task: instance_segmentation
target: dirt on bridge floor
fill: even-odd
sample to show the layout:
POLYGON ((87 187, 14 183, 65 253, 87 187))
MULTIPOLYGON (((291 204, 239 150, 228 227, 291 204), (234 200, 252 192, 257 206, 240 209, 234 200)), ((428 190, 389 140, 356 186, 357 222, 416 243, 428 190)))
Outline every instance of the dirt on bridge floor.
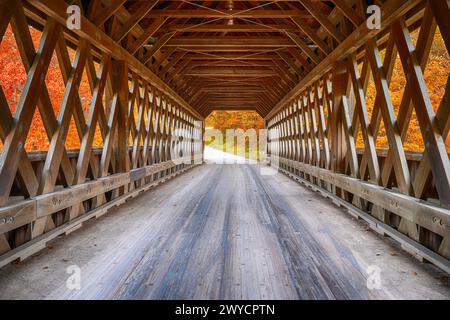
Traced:
POLYGON ((282 175, 260 175, 260 165, 225 165, 207 164, 191 170, 179 177, 130 201, 99 219, 89 221, 80 229, 51 243, 49 248, 24 262, 7 266, 0 271, 0 299, 7 299, 439 299, 450 299, 448 275, 430 264, 421 263, 402 250, 396 243, 373 232, 364 223, 353 218, 345 211, 319 195, 282 175), (80 289, 69 289, 66 282, 74 273, 70 266, 80 267, 80 289))

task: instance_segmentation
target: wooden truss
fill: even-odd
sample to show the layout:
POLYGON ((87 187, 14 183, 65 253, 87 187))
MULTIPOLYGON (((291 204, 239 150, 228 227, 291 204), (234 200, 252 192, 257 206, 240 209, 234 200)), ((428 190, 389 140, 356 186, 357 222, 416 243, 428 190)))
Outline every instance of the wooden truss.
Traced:
POLYGON ((28 26, 25 8, 21 2, 1 1, 2 23, 0 31, 2 36, 10 22, 27 74, 27 81, 14 117, 11 113, 3 91, 0 90, 1 113, 0 131, 3 144, 0 169, 0 252, 3 253, 0 265, 34 252, 55 236, 66 232, 89 217, 98 217, 113 205, 119 204, 154 185, 199 163, 196 157, 202 153, 202 126, 199 115, 167 86, 149 79, 157 77, 150 72, 138 73, 131 69, 133 61, 119 60, 111 54, 112 48, 103 51, 88 39, 79 38, 76 44, 76 55, 72 64, 69 57, 67 31, 58 21, 50 17, 46 18, 37 52, 34 48, 28 26), (50 145, 48 150, 40 160, 38 169, 23 148, 36 108, 43 121, 50 145), (58 115, 54 113, 44 79, 53 53, 57 56, 65 84, 64 98, 58 115), (69 156, 64 144, 71 118, 75 122, 81 146, 76 158, 69 156), (78 91, 83 71, 88 75, 92 96, 88 117, 84 116, 78 91), (100 129, 103 142, 103 149, 93 149, 93 140, 96 129, 100 129))
POLYGON ((381 232, 398 238, 415 253, 449 270, 450 246, 450 164, 445 142, 449 132, 450 86, 449 79, 439 109, 435 112, 431 103, 424 80, 424 71, 427 65, 432 41, 438 25, 448 48, 450 36, 447 17, 450 12, 445 0, 419 3, 415 16, 404 13, 417 5, 410 1, 405 8, 399 2, 387 11, 397 17, 386 16, 386 20, 391 20, 380 33, 376 42, 373 32, 363 25, 355 32, 363 41, 348 36, 354 42, 342 43, 335 51, 340 52, 345 50, 346 54, 338 56, 328 55, 326 63, 321 64, 292 90, 266 118, 269 130, 268 139, 268 152, 270 161, 282 171, 316 189, 365 218, 381 232), (413 160, 403 147, 413 113, 415 112, 426 148, 420 157, 413 160), (395 113, 389 90, 395 59, 400 59, 407 81, 398 113, 395 113), (389 142, 389 149, 383 153, 375 148, 382 122, 389 142), (374 82, 376 90, 375 104, 371 114, 367 110, 367 89, 370 78, 374 82), (355 142, 359 131, 365 143, 363 149, 358 149, 355 142), (417 43, 413 43, 410 33, 411 28, 419 28, 417 43), (395 10, 401 10, 401 15, 394 14, 395 10), (382 60, 380 50, 385 54, 382 60))
POLYGON ((162 0, 74 0, 0 0, 0 39, 10 27, 28 77, 14 114, 0 85, 0 137, 3 144, 0 161, 0 266, 36 252, 51 239, 76 227, 88 219, 102 215, 108 209, 202 162, 204 119, 212 110, 254 110, 265 118, 268 131, 268 158, 273 166, 323 193, 370 222, 379 231, 394 237, 429 261, 449 271, 450 245, 450 166, 445 143, 450 126, 449 81, 439 107, 436 111, 431 104, 424 78, 433 39, 438 28, 450 52, 449 0, 376 0, 382 11, 381 29, 369 29, 366 24, 366 1, 350 0, 200 1, 162 0), (56 55, 64 83, 64 97, 56 115, 45 81, 51 59, 56 55), (32 153, 24 150, 35 111, 40 114, 49 143, 48 152, 32 153), (407 81, 398 113, 394 108, 389 88, 395 63, 399 58, 407 81), (408 153, 403 147, 413 115, 417 117, 425 147, 423 154, 408 153), (92 96, 88 114, 84 113, 79 89, 83 74, 87 75, 92 96), (66 28, 68 5, 78 5, 81 11, 80 29, 66 28), (80 150, 67 150, 64 144, 73 121, 80 141, 80 150), (372 80, 376 90, 375 106, 369 113, 367 89, 372 80), (377 151, 377 142, 383 129, 391 148, 377 151), (30 25, 43 33, 36 49, 30 32, 30 25), (94 149, 94 135, 100 131, 103 146, 94 149), (410 33, 419 29, 417 43, 412 42, 410 33), (362 137, 364 145, 358 149, 357 138, 362 137), (70 50, 76 51, 72 60, 70 50))

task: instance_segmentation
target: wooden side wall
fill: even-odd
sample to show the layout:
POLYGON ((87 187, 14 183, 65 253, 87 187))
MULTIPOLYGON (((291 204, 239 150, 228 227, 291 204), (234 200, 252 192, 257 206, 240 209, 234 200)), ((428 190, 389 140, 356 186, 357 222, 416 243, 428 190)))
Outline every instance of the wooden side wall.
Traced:
MULTIPOLYGON (((139 62, 135 58, 121 54, 100 30, 88 35, 88 30, 80 29, 78 34, 69 31, 62 22, 51 17, 31 19, 29 9, 20 1, 8 1, 0 0, 0 40, 10 24, 27 74, 27 80, 15 112, 11 112, 3 90, 0 86, 0 135, 3 145, 0 161, 0 267, 18 258, 23 258, 42 248, 46 242, 77 227, 85 220, 102 215, 112 206, 122 203, 127 199, 202 162, 203 145, 202 141, 203 123, 198 114, 145 67, 139 68, 139 62), (58 115, 54 112, 44 80, 53 54, 56 54, 65 84, 64 97, 58 115), (24 147, 35 111, 41 116, 50 145, 47 152, 38 154, 44 159, 38 162, 31 162, 35 154, 25 152, 24 147), (71 118, 75 123, 81 146, 75 157, 70 158, 65 145, 71 118), (81 106, 79 88, 83 71, 88 76, 92 97, 87 118, 81 106), (39 46, 35 51, 28 25, 31 21, 41 25, 43 30, 39 46), (96 130, 100 131, 103 142, 103 148, 93 150, 93 141, 96 130), (74 61, 70 60, 68 46, 76 50, 74 61), (89 40, 87 36, 95 36, 96 41, 89 40)), ((56 8, 63 2, 53 2, 56 8)), ((89 27, 89 23, 84 23, 83 28, 89 27)))
POLYGON ((450 271, 450 162, 446 142, 450 126, 450 81, 447 80, 444 96, 437 110, 432 106, 424 78, 424 71, 427 65, 434 36, 438 27, 448 51, 450 47, 449 4, 447 0, 408 2, 401 8, 383 8, 383 25, 380 31, 369 30, 364 24, 348 37, 352 42, 342 44, 334 50, 341 54, 332 54, 292 91, 266 119, 268 134, 268 153, 271 164, 287 174, 315 189, 368 220, 375 229, 382 233, 396 237, 415 254, 433 262, 450 271), (425 147, 418 166, 410 166, 403 145, 407 136, 413 112, 417 117, 425 147), (389 87, 396 58, 400 59, 406 81, 406 85, 399 108, 395 111, 389 87), (370 115, 367 106, 367 89, 369 81, 373 81, 376 91, 375 104, 370 115), (382 158, 376 147, 382 128, 387 136, 389 145, 382 158), (358 153, 356 140, 359 133, 364 141, 364 149, 358 153), (413 42, 410 33, 419 29, 417 43, 413 42))

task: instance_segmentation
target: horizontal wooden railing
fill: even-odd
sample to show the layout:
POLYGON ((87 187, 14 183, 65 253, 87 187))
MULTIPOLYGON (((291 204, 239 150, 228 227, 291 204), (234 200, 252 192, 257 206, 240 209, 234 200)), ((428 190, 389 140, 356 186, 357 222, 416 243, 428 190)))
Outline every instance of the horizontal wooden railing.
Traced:
POLYGON ((319 192, 339 205, 347 208, 355 217, 364 219, 377 232, 391 237, 401 243, 402 247, 417 258, 431 262, 450 274, 450 261, 433 250, 403 234, 396 228, 379 220, 372 215, 370 209, 363 210, 357 206, 337 196, 327 189, 322 183, 342 189, 376 206, 414 223, 444 237, 448 237, 450 233, 450 211, 429 202, 419 200, 413 197, 407 196, 395 191, 384 188, 368 182, 353 178, 343 174, 334 173, 328 170, 279 157, 269 157, 268 162, 272 165, 276 163, 276 168, 292 178, 319 192))
MULTIPOLYGON (((57 236, 77 228, 85 221, 92 218, 98 218, 107 212, 109 208, 120 205, 128 199, 137 195, 202 163, 203 158, 201 153, 192 153, 191 155, 132 169, 127 172, 113 174, 70 186, 56 186, 56 191, 28 198, 19 194, 11 194, 10 201, 4 206, 0 207, 0 234, 6 235, 12 239, 21 238, 22 242, 9 241, 12 248, 0 256, 0 267, 5 265, 17 259, 24 259, 44 248, 46 244, 57 236), (33 223, 44 217, 53 217, 55 227, 36 237, 32 237, 30 234, 33 223), (75 207, 81 204, 83 208, 81 214, 71 218, 70 212, 75 207)), ((36 178, 40 179, 48 152, 32 152, 28 154, 30 162, 35 171, 36 178)), ((67 157, 71 163, 76 164, 80 155, 79 150, 67 150, 67 157)), ((95 161, 100 161, 103 148, 95 148, 91 151, 95 161)), ((150 149, 159 149, 159 145, 155 145, 150 149)), ((196 139, 196 144, 201 146, 201 141, 196 139)), ((144 152, 143 147, 139 147, 139 152, 144 152)), ((129 156, 134 151, 130 147, 129 156)), ((180 144, 173 142, 173 147, 180 144)))
POLYGON ((0 208, 0 234, 4 234, 34 222, 40 218, 63 212, 67 209, 82 202, 94 199, 106 193, 126 187, 129 191, 120 196, 112 197, 104 204, 97 207, 90 207, 86 205, 86 213, 75 219, 66 221, 49 232, 31 240, 24 245, 9 251, 0 257, 0 267, 17 259, 23 259, 43 248, 48 241, 79 226, 88 219, 101 217, 110 208, 124 203, 128 198, 133 197, 197 165, 191 157, 186 157, 151 165, 126 172, 111 175, 100 179, 69 187, 50 193, 14 203, 0 208), (130 187, 138 182, 142 182, 139 187, 130 187))

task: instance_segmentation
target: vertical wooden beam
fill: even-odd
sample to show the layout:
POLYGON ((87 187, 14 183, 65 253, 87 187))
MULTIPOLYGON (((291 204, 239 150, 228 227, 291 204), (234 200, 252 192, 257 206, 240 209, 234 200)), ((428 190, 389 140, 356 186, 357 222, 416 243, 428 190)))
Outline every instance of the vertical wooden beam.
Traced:
POLYGON ((346 92, 347 76, 346 70, 344 62, 337 62, 334 66, 332 75, 333 99, 333 110, 331 116, 330 128, 331 130, 331 156, 332 162, 331 170, 334 172, 345 173, 345 156, 346 152, 345 135, 343 124, 343 118, 341 104, 342 106, 342 99, 346 92))
POLYGON ((130 167, 130 161, 128 151, 128 135, 127 137, 128 129, 128 111, 129 91, 128 80, 129 82, 128 73, 128 67, 124 61, 117 60, 113 60, 112 67, 113 78, 115 91, 117 90, 119 104, 118 104, 117 129, 117 144, 115 150, 117 165, 117 172, 127 172, 130 167))
POLYGON ((411 97, 416 111, 417 117, 427 151, 427 155, 431 163, 433 163, 432 170, 438 194, 441 201, 445 206, 450 206, 450 163, 442 133, 438 125, 433 107, 430 100, 422 71, 416 55, 415 49, 404 21, 399 20, 393 24, 393 30, 402 63, 411 91, 411 97))

